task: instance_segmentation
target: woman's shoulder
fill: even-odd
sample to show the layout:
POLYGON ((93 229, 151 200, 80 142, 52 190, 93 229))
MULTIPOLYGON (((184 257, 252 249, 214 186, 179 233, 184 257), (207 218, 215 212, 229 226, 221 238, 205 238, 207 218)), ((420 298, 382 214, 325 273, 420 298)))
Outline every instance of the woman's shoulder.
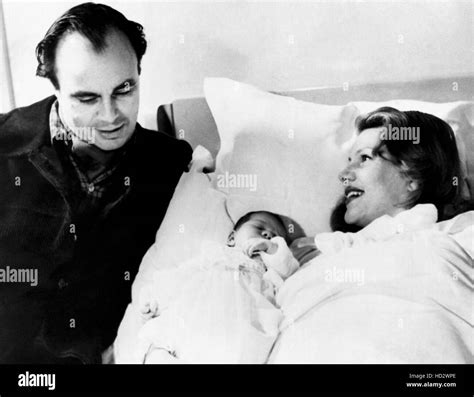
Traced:
POLYGON ((406 233, 430 228, 434 226, 437 220, 438 213, 436 207, 431 204, 419 204, 409 209, 401 212, 394 216, 384 215, 378 218, 362 229, 356 232, 347 232, 337 231, 329 233, 323 233, 316 235, 315 240, 316 246, 324 253, 334 253, 339 251, 344 248, 348 248, 376 242, 389 240, 393 237, 406 233))

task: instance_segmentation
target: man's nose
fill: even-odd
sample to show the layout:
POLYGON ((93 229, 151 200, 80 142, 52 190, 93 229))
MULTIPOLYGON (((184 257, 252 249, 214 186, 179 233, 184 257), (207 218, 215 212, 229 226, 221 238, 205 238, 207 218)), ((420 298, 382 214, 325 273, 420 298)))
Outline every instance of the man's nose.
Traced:
POLYGON ((107 99, 102 102, 102 105, 100 111, 100 116, 101 120, 108 123, 113 124, 117 118, 118 114, 118 109, 116 104, 114 100, 112 99, 107 99))
POLYGON ((354 181, 356 178, 352 165, 348 164, 339 174, 338 177, 341 182, 345 185, 349 184, 349 183, 354 181))

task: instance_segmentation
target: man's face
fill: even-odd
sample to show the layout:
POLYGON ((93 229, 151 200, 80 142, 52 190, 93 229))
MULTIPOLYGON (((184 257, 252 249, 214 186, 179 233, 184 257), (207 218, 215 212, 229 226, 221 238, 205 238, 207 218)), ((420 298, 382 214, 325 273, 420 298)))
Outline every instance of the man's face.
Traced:
POLYGON ((79 139, 93 135, 92 144, 103 150, 108 151, 119 149, 129 140, 135 129, 139 104, 139 79, 136 54, 126 36, 119 31, 111 30, 106 37, 106 46, 103 51, 97 52, 86 38, 77 32, 72 33, 66 36, 59 42, 56 53, 55 65, 59 88, 55 93, 58 99, 61 120, 78 135, 79 139))

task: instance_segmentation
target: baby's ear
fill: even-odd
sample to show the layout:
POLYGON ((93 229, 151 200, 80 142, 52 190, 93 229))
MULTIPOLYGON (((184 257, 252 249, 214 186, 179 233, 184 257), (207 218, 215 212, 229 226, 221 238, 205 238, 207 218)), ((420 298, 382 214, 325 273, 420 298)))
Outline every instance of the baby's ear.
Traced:
POLYGON ((232 231, 229 235, 227 241, 227 245, 230 247, 234 247, 235 245, 235 231, 232 231))

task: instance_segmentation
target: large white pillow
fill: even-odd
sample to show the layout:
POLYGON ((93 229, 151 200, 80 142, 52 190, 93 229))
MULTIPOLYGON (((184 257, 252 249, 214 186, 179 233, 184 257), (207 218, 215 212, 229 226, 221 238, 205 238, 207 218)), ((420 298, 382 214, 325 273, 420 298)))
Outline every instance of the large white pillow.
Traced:
POLYGON ((410 100, 395 100, 383 102, 354 102, 344 106, 332 106, 303 102, 293 98, 269 93, 252 86, 223 78, 207 78, 204 83, 205 96, 217 125, 221 141, 221 148, 217 156, 214 187, 228 194, 227 207, 230 215, 234 221, 247 212, 262 209, 288 215, 298 222, 310 236, 329 229, 329 219, 331 211, 342 191, 342 187, 337 178, 337 173, 345 166, 346 152, 355 134, 354 122, 357 116, 384 106, 391 106, 401 110, 416 110, 436 115, 450 124, 456 135, 461 159, 464 182, 460 184, 465 198, 474 197, 474 108, 472 102, 433 103, 410 100))
POLYGON ((227 238, 233 227, 233 222, 228 216, 225 204, 226 198, 225 194, 214 189, 211 184, 209 176, 201 172, 209 163, 206 157, 210 155, 208 151, 200 146, 193 151, 193 164, 190 171, 182 175, 171 200, 164 218, 157 233, 155 242, 149 249, 142 260, 139 271, 132 286, 132 297, 135 302, 143 285, 152 282, 154 272, 158 269, 175 266, 199 254, 203 245, 207 240, 223 244, 227 244, 227 238))
POLYGON ((354 105, 334 106, 314 104, 266 92, 252 86, 223 78, 207 78, 204 83, 205 96, 219 131, 222 146, 216 158, 215 187, 228 194, 227 210, 234 221, 249 211, 266 210, 288 216, 296 221, 310 235, 329 230, 329 222, 331 211, 342 192, 342 187, 337 177, 345 162, 344 150, 354 133, 354 121, 358 113, 354 105))
POLYGON ((133 283, 132 290, 132 302, 127 309, 118 331, 117 337, 114 343, 114 355, 117 363, 136 363, 136 352, 138 348, 138 333, 144 323, 138 306, 140 290, 146 285, 153 282, 153 275, 157 269, 162 269, 175 266, 200 254, 204 241, 211 241, 226 244, 228 235, 233 228, 233 224, 226 211, 224 194, 212 188, 209 177, 201 171, 212 164, 213 160, 208 151, 199 146, 193 151, 193 162, 190 172, 183 174, 180 179, 157 234, 155 243, 150 247, 142 260, 139 271, 133 283))

